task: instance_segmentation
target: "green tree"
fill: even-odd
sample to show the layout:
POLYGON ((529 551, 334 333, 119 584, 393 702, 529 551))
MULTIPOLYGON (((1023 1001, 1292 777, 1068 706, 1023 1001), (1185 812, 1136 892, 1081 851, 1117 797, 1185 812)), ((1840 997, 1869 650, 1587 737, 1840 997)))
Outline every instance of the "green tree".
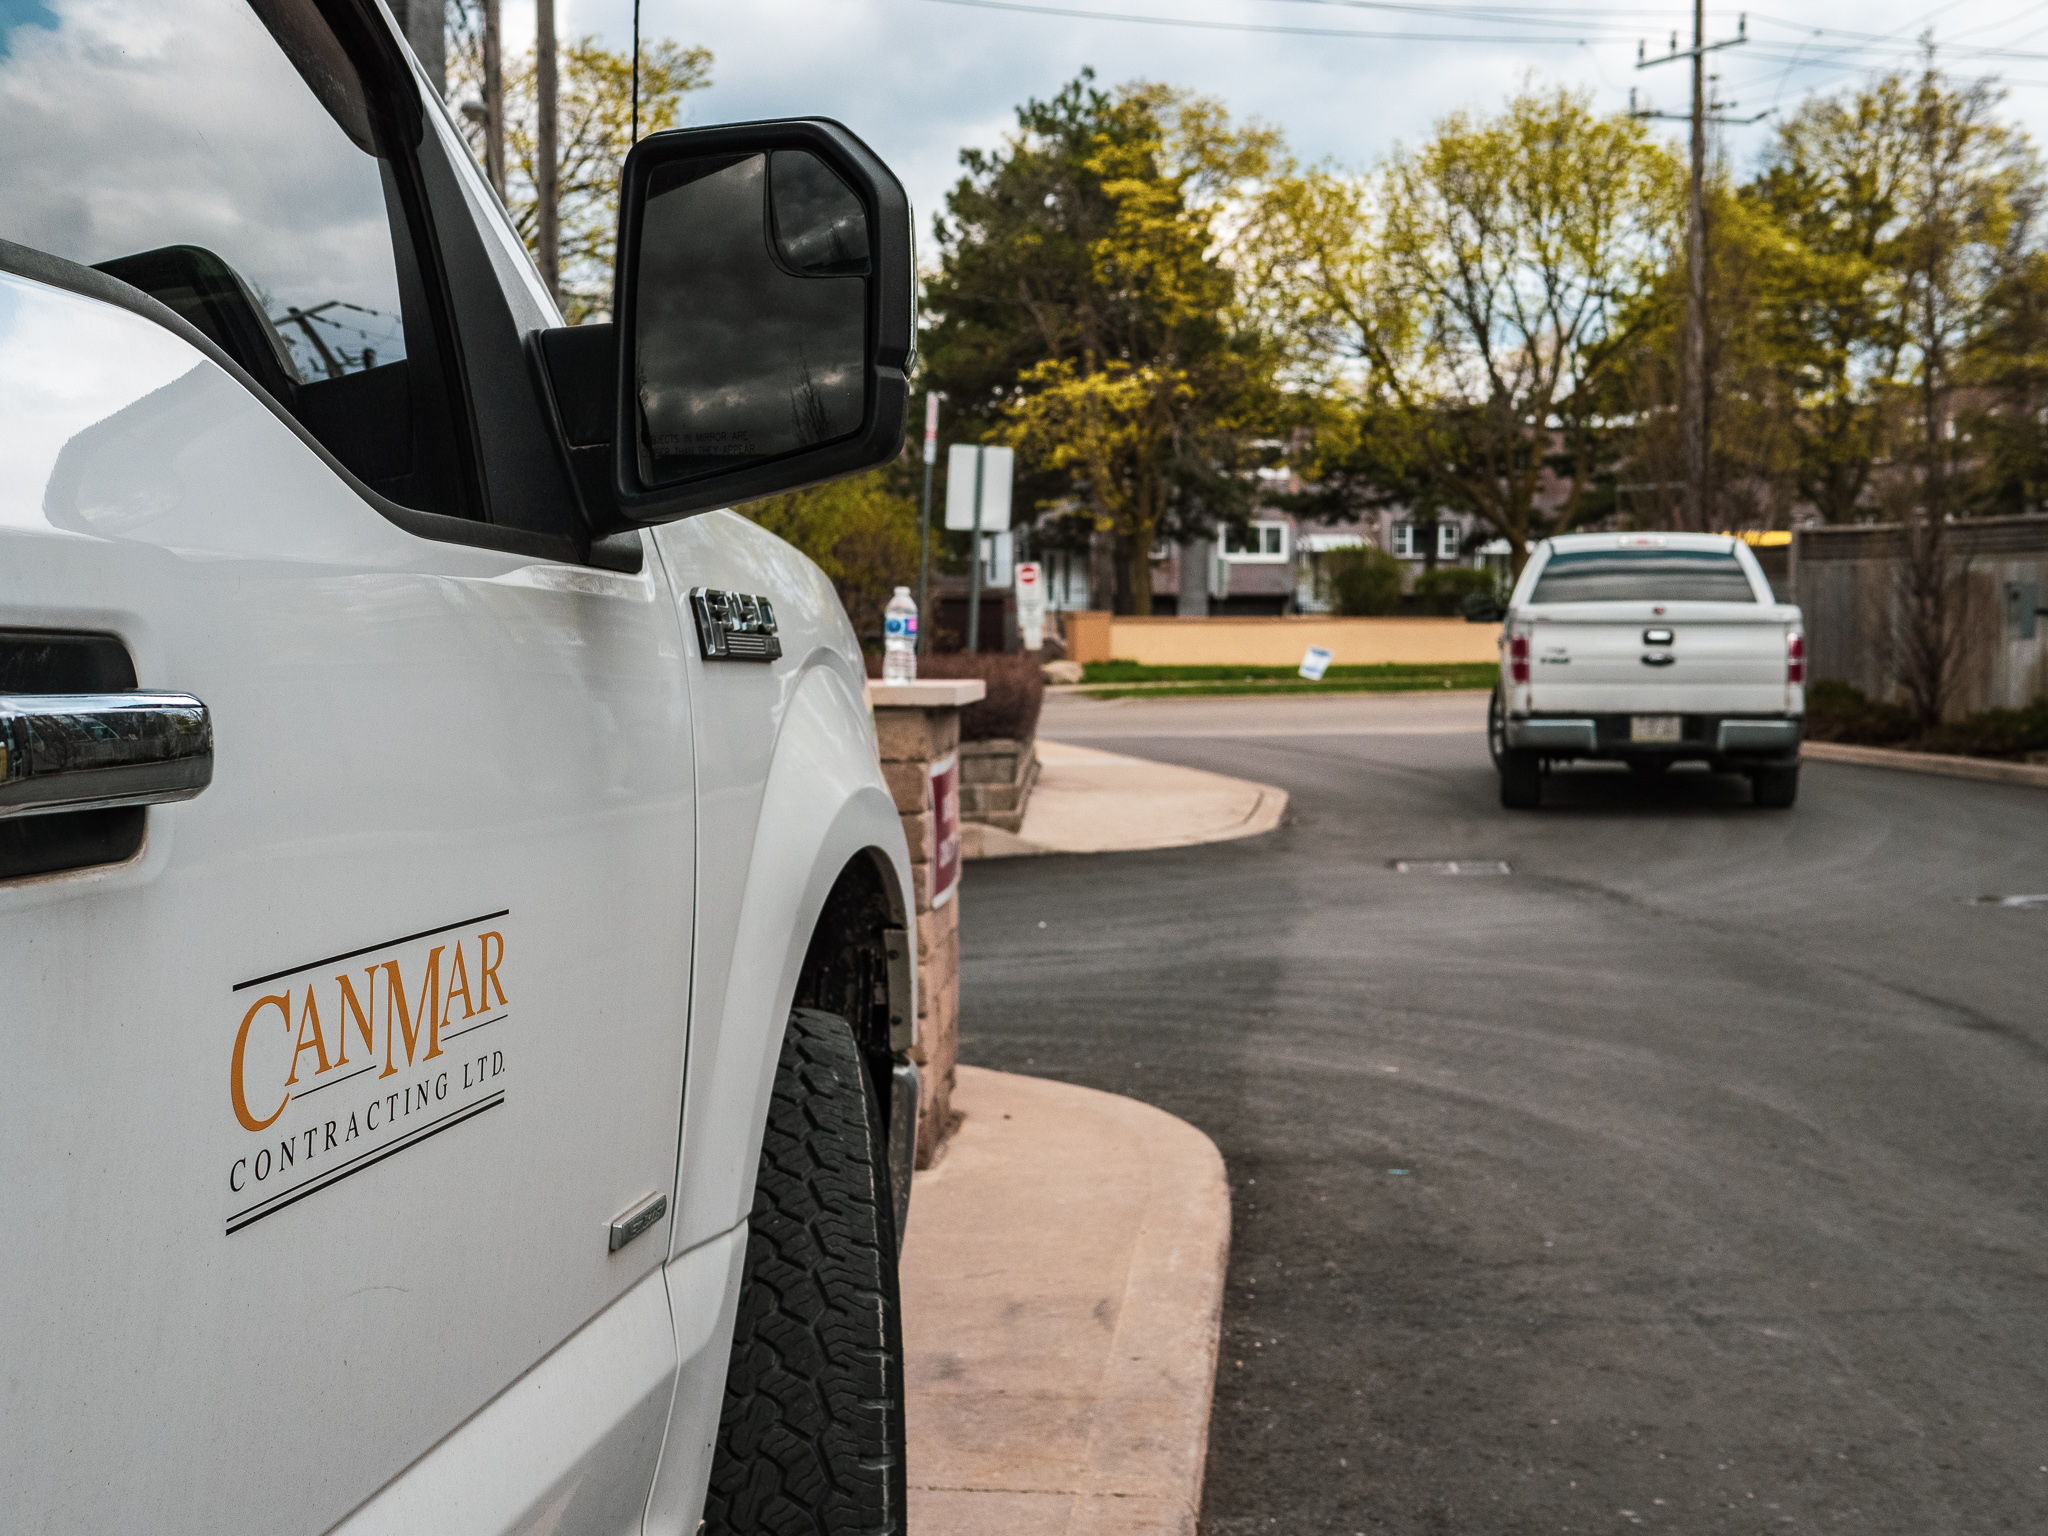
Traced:
POLYGON ((1809 100, 1781 127, 1761 172, 1744 194, 1782 229, 1798 277, 1781 296, 1773 321, 1781 374, 1797 400, 1801 442, 1797 479, 1800 496, 1832 523, 1864 514, 1874 468, 1889 452, 1908 347, 1895 266, 1913 166, 1910 88, 1892 74, 1837 97, 1809 100))
POLYGON ((1277 151, 1277 138, 1264 128, 1234 128, 1217 104, 1145 83, 1103 93, 1086 73, 1052 99, 1019 109, 1019 131, 996 153, 972 151, 938 228, 943 258, 926 300, 935 317, 925 348, 927 378, 952 400, 955 436, 996 435, 1021 450, 1027 503, 1113 537, 1119 554, 1118 607, 1149 613, 1154 543, 1241 515, 1251 488, 1240 472, 1254 424, 1271 398, 1272 352, 1237 307, 1235 278, 1214 251, 1236 191, 1265 172, 1277 151))
POLYGON ((1980 473, 1979 450, 1959 432, 1956 405, 1964 364, 1990 325, 1996 296, 2026 250, 2041 167, 2024 136, 1993 119, 1996 95, 1982 82, 1951 89, 1935 69, 1931 55, 1904 116, 1912 152, 1894 261, 1900 319, 1910 358, 1913 427, 1902 456, 1918 484, 1906 522, 1904 556, 1898 566, 1895 628, 1901 681, 1923 725, 1934 726, 1945 716, 1981 616, 1976 611, 1979 585, 1951 551, 1950 523, 1970 506, 1980 473))
MULTIPOLYGON (((608 50, 586 35, 558 49, 558 174, 562 284, 565 315, 573 325, 610 312, 620 179, 632 132, 632 59, 628 53, 608 50)), ((535 182, 537 113, 534 52, 507 61, 504 72, 508 212, 521 236, 532 248, 538 232, 538 199, 535 182)), ((640 59, 639 127, 642 135, 676 126, 686 94, 711 85, 712 52, 663 39, 642 44, 640 59)), ((486 155, 482 107, 483 71, 480 36, 473 28, 454 31, 448 58, 449 99, 458 106, 457 119, 480 166, 486 155)))
POLYGON ((1984 512, 2009 515, 2037 512, 2048 506, 2048 253, 2028 251, 2019 253, 1987 297, 1983 326, 1972 341, 1964 370, 1974 399, 1957 413, 1962 434, 1980 453, 1978 504, 1984 512))
POLYGON ((1637 297, 1624 365, 1609 375, 1604 391, 1607 419, 1627 424, 1615 434, 1615 511, 1634 526, 1690 528, 1700 531, 1788 526, 1800 501, 1810 439, 1800 415, 1799 360, 1807 343, 1795 319, 1798 307, 1812 291, 1814 259, 1762 203, 1719 182, 1707 188, 1707 359, 1709 478, 1704 516, 1696 515, 1686 482, 1680 365, 1689 275, 1684 246, 1647 292, 1637 297))
POLYGON ((1996 118, 1997 93, 1983 82, 1954 85, 1937 70, 1931 49, 1917 77, 1892 73, 1834 98, 1809 102, 1788 122, 1750 195, 1780 221, 1802 280, 1787 286, 1772 325, 1803 433, 1800 491, 1832 521, 1875 514, 1904 524, 1894 583, 1891 645, 1901 683, 1921 724, 1931 727, 1946 712, 1978 620, 1970 575, 1953 552, 1949 531, 1953 518, 1996 506, 2029 480, 2038 433, 2034 414, 2041 258, 2035 216, 2043 193, 2041 167, 2025 137, 1996 118))
POLYGON ((1261 214, 1269 271, 1295 295, 1282 306, 1300 315, 1324 355, 1363 371, 1354 388, 1377 431, 1397 433, 1400 445, 1383 455, 1431 487, 1438 504, 1468 507, 1509 543, 1518 570, 1533 537, 1568 529, 1598 503, 1596 482, 1611 452, 1611 424, 1602 408, 1608 382, 1625 365, 1626 343, 1653 312, 1643 301, 1676 241, 1681 183, 1677 163, 1630 118, 1596 116, 1584 96, 1560 90, 1518 94, 1496 117, 1450 114, 1418 151, 1398 149, 1373 177, 1354 177, 1323 169, 1276 179, 1261 214))
POLYGON ((879 638, 883 609, 896 585, 915 587, 918 565, 917 504, 902 490, 897 465, 740 506, 734 510, 787 541, 816 562, 830 579, 863 641, 879 638))

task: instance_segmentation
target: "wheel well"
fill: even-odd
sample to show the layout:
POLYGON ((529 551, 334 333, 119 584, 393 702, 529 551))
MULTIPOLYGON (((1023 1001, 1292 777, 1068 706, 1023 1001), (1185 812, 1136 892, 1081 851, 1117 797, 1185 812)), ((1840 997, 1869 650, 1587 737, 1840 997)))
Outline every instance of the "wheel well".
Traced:
POLYGON ((892 1018, 905 1017, 910 1006, 907 965, 891 963, 891 947, 902 951, 910 942, 883 855, 866 849, 845 866, 828 894, 810 939, 794 996, 794 1005, 819 1009, 847 1019, 868 1062, 887 1116, 890 1096, 888 1087, 893 1059, 892 1018))

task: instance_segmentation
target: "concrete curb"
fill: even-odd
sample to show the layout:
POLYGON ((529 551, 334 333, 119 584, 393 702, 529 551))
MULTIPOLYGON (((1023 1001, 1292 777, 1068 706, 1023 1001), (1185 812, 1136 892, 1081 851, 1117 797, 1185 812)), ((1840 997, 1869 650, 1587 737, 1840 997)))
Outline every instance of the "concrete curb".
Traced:
POLYGON ((952 1101, 966 1116, 938 1168, 917 1175, 902 1265, 909 1456, 909 1524, 921 1536, 1196 1536, 1231 1226, 1229 1196, 1221 1155, 1202 1132, 1151 1106, 1096 1090, 962 1066, 952 1101))
POLYGON ((1196 845, 1261 835, 1278 827, 1288 804, 1287 792, 1269 785, 1041 738, 1038 743, 1039 779, 1017 834, 992 827, 963 827, 963 856, 972 859, 1067 853, 1134 851, 1196 845))
POLYGON ((1988 782, 2048 788, 2048 767, 1986 759, 1807 741, 1801 745, 1801 757, 1806 759, 1895 769, 1988 782))

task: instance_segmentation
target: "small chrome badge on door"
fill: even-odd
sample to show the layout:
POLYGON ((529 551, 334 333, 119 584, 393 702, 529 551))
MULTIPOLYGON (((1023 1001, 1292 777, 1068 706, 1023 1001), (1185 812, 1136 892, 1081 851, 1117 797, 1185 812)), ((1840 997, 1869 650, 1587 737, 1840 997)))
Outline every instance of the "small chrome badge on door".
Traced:
POLYGON ((767 598, 700 587, 691 591, 690 598, 704 660, 773 661, 782 655, 774 612, 767 598))
POLYGON ((667 1213, 667 1197, 663 1194, 655 1194, 645 1198, 614 1219, 610 1226, 609 1251, 616 1252, 649 1229, 667 1213))

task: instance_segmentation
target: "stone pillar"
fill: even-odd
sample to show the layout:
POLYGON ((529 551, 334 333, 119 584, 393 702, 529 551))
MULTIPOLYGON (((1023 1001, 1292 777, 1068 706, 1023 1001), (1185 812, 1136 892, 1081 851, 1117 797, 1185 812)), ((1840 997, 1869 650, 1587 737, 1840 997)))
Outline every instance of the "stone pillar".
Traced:
POLYGON ((953 1114, 950 1103, 957 1057, 959 998, 959 888, 934 892, 934 875, 938 867, 931 771, 952 756, 957 770, 960 709, 985 696, 985 684, 979 679, 932 679, 903 684, 869 684, 882 768, 902 820, 912 862, 917 940, 918 1008, 917 1039, 910 1052, 922 1072, 916 1151, 916 1167, 930 1168, 951 1128, 953 1114))

